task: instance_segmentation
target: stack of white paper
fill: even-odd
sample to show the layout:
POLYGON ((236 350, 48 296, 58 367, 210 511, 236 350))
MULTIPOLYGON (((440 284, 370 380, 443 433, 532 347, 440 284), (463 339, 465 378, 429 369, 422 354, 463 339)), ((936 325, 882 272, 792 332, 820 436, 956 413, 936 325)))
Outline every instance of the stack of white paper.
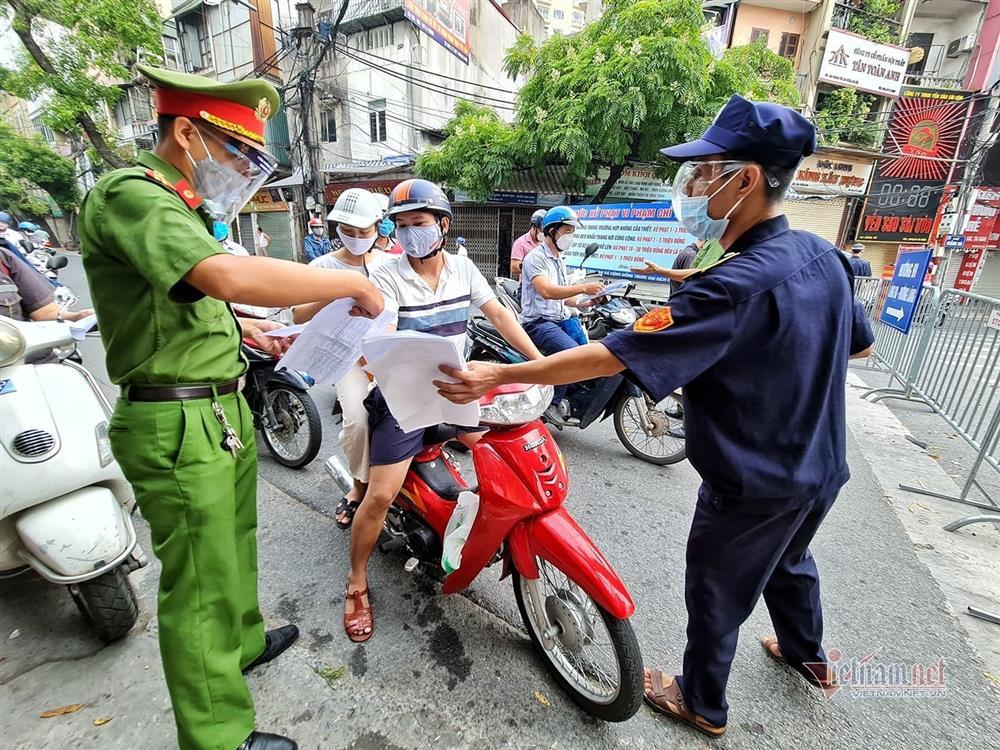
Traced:
POLYGON ((289 369, 307 372, 318 384, 334 384, 346 375, 351 366, 360 359, 362 339, 367 335, 383 332, 394 322, 396 314, 395 308, 388 305, 376 319, 350 315, 350 311, 356 303, 351 299, 341 299, 331 303, 318 312, 313 319, 299 329, 299 336, 278 363, 276 369, 289 369))
POLYGON ((362 353, 366 361, 366 369, 373 374, 390 410, 402 429, 407 432, 446 423, 464 426, 477 426, 479 422, 479 407, 477 403, 461 405, 452 403, 439 395, 432 381, 448 379, 439 369, 442 365, 461 370, 465 370, 465 361, 455 342, 443 337, 412 331, 403 331, 394 333, 369 335, 362 341, 362 353))
POLYGON ((91 314, 77 321, 70 323, 71 334, 74 340, 81 341, 85 339, 87 333, 91 331, 97 324, 97 319, 95 314, 91 314))

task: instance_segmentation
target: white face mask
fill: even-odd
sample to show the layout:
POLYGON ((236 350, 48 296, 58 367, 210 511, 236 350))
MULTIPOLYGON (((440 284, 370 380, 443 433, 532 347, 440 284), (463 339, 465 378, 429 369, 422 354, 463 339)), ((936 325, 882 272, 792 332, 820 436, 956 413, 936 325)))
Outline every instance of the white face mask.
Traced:
POLYGON ((566 252, 574 245, 575 233, 568 233, 558 237, 556 240, 556 247, 562 252, 566 252))
POLYGON ((340 240, 349 253, 356 256, 362 256, 369 252, 372 248, 377 238, 377 233, 370 237, 364 238, 358 238, 346 235, 338 225, 336 232, 340 240))
POLYGON ((315 227, 311 229, 313 234, 314 235, 318 237, 323 235, 323 229, 319 227, 315 227))
POLYGON ((428 256, 440 248, 443 235, 440 226, 436 223, 432 226, 396 226, 396 239, 409 256, 420 259, 428 256))

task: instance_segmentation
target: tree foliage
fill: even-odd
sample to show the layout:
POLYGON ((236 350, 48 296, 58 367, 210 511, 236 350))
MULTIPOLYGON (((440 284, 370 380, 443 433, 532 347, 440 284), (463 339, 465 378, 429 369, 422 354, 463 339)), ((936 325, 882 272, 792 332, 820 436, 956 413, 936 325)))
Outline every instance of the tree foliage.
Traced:
POLYGON ((660 148, 698 135, 732 93, 789 104, 798 103, 793 64, 759 45, 730 49, 717 61, 703 35, 706 26, 700 0, 610 0, 602 17, 572 36, 555 35, 540 45, 524 34, 508 52, 505 67, 511 78, 524 77, 524 84, 517 94, 515 122, 507 123, 487 108, 460 102, 442 145, 425 153, 417 162, 417 173, 485 199, 517 169, 555 163, 568 165, 566 188, 582 192, 585 180, 606 166, 611 173, 596 200, 601 201, 626 166, 637 161, 654 161, 660 148))
POLYGON ((73 161, 54 152, 48 144, 39 137, 25 137, 5 123, 0 122, 0 205, 4 210, 39 215, 47 211, 48 205, 36 192, 43 191, 64 210, 70 210, 76 207, 80 199, 73 161))
POLYGON ((162 22, 151 0, 0 0, 0 9, 23 45, 11 67, 0 66, 0 88, 22 98, 43 100, 43 120, 55 131, 77 136, 85 134, 102 159, 114 166, 124 166, 124 161, 109 142, 108 128, 101 105, 112 107, 122 93, 114 81, 127 80, 140 50, 155 54, 161 51, 162 22))

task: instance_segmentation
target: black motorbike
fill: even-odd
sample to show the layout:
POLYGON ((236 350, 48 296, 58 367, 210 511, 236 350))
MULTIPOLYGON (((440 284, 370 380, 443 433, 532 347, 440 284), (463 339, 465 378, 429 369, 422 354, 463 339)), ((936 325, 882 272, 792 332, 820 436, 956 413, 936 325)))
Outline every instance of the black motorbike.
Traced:
POLYGON ((303 468, 317 456, 322 440, 322 424, 317 407, 307 390, 314 384, 307 374, 285 369, 276 372, 277 359, 268 353, 243 344, 243 351, 249 363, 243 392, 254 417, 254 426, 260 433, 266 446, 276 461, 291 468, 303 468))

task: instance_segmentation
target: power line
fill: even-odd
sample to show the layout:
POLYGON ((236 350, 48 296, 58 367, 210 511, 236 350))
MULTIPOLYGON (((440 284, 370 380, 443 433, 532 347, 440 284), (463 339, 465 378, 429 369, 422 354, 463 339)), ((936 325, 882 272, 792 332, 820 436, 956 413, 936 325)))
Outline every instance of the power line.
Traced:
POLYGON ((410 76, 383 68, 352 54, 351 52, 340 49, 345 56, 370 68, 381 71, 385 75, 390 76, 436 93, 460 99, 464 97, 474 97, 485 101, 480 102, 472 101, 479 104, 491 106, 497 109, 504 109, 515 112, 515 107, 511 106, 512 102, 482 95, 469 94, 465 92, 454 92, 443 88, 443 84, 439 85, 426 81, 422 81, 410 76))
MULTIPOLYGON (((474 86, 516 96, 517 92, 506 88, 497 87, 486 84, 477 83, 433 71, 386 58, 375 53, 358 48, 355 52, 372 57, 386 63, 400 66, 412 70, 431 75, 470 86, 474 86)), ((351 51, 349 47, 345 45, 346 50, 351 51)))

